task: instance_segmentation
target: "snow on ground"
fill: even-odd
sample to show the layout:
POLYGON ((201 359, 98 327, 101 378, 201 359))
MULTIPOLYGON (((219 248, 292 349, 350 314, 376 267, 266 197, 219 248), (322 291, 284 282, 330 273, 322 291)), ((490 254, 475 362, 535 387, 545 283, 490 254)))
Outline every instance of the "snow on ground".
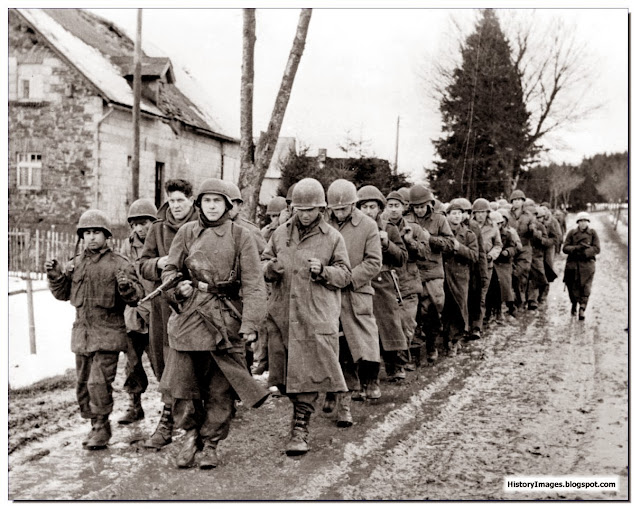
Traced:
MULTIPOLYGON (((75 358, 70 348, 71 330, 75 315, 75 309, 70 303, 56 300, 48 289, 46 281, 33 281, 33 295, 36 342, 36 354, 30 353, 27 301, 26 292, 9 296, 8 301, 9 324, 8 335, 8 373, 10 387, 14 389, 27 386, 45 378, 60 375, 75 367, 75 358)), ((26 289, 24 281, 18 278, 10 277, 8 281, 8 291, 26 289)))

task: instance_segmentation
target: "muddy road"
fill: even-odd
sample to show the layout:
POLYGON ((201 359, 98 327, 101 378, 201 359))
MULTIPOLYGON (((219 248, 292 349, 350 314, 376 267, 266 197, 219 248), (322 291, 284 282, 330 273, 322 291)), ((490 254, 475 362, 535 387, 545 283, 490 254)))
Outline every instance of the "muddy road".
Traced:
MULTIPOLYGON (((501 326, 493 325, 482 340, 466 343, 456 358, 442 358, 433 366, 420 368, 400 384, 382 383, 383 398, 374 403, 351 402, 355 425, 348 429, 338 429, 331 417, 319 412, 311 417, 309 454, 291 458, 284 454, 292 408, 285 397, 272 397, 258 410, 239 409, 228 439, 220 443, 221 466, 211 471, 175 469, 174 460, 180 446, 180 438, 160 452, 147 452, 139 444, 154 428, 162 406, 154 384, 142 398, 147 417, 134 426, 122 426, 112 421, 113 436, 108 450, 97 452, 82 451, 80 443, 89 427, 77 412, 72 380, 34 393, 11 393, 9 400, 9 498, 15 500, 364 500, 592 499, 617 500, 628 498, 628 297, 627 250, 602 217, 594 216, 593 226, 599 233, 602 246, 586 321, 580 322, 569 314, 570 303, 560 278, 553 283, 547 302, 536 312, 527 312, 501 326), (598 475, 619 476, 620 492, 504 492, 505 475, 598 475)), ((123 375, 119 372, 115 392, 116 409, 111 418, 117 418, 124 410, 127 396, 122 391, 123 375)), ((556 261, 556 271, 564 270, 563 256, 556 261)))

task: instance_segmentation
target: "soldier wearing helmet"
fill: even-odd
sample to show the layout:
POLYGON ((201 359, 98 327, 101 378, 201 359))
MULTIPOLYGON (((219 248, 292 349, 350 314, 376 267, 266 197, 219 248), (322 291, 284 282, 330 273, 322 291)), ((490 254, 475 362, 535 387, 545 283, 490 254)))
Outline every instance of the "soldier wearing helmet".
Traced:
POLYGON ((105 214, 98 210, 88 210, 81 215, 77 227, 79 242, 84 241, 84 250, 73 258, 73 268, 69 267, 64 271, 56 260, 50 260, 45 263, 50 290, 56 299, 70 302, 76 309, 76 319, 72 328, 71 349, 76 358, 77 398, 81 416, 91 420, 92 429, 82 443, 84 449, 97 450, 107 448, 111 433, 109 416, 113 409, 112 385, 116 376, 119 353, 127 350, 128 342, 124 316, 125 305, 135 305, 145 293, 137 278, 133 265, 121 254, 113 252, 106 241, 111 235, 110 224, 105 214))
POLYGON ((483 244, 482 251, 486 256, 486 274, 485 279, 481 279, 481 288, 477 297, 476 308, 477 312, 475 318, 472 319, 472 330, 477 336, 481 335, 483 323, 487 323, 489 319, 486 313, 486 300, 488 292, 490 286, 497 287, 498 285, 497 276, 494 276, 494 261, 501 252, 502 243, 499 231, 489 216, 491 209, 490 203, 485 198, 477 198, 472 205, 472 215, 479 228, 481 234, 480 238, 483 244))
MULTIPOLYGON (((373 288, 370 281, 377 276, 382 267, 382 249, 377 223, 354 206, 358 199, 355 184, 343 179, 338 179, 331 183, 327 191, 327 199, 329 211, 328 223, 343 236, 348 252, 352 275, 351 286, 343 289, 340 319, 341 329, 344 335, 340 345, 340 361, 347 385, 354 398, 359 400, 380 398, 380 390, 377 382, 380 360, 379 333, 373 311, 373 288)), ((337 408, 337 426, 348 427, 352 425, 349 397, 345 394, 334 396, 328 393, 322 410, 329 412, 337 408)))
MULTIPOLYGON (((400 292, 402 299, 400 306, 400 319, 408 346, 414 345, 415 350, 419 350, 420 344, 414 340, 417 323, 416 319, 418 310, 419 300, 423 288, 417 261, 425 261, 430 253, 429 240, 429 232, 423 229, 417 224, 407 221, 403 215, 407 201, 399 191, 393 191, 387 195, 387 205, 385 211, 389 223, 395 225, 401 235, 408 252, 408 258, 406 263, 402 268, 397 270, 400 292)), ((401 380, 406 378, 405 370, 414 371, 416 367, 410 349, 403 354, 403 368, 397 369, 395 374, 389 375, 391 380, 401 380)))
POLYGON ((229 213, 233 206, 226 182, 210 177, 199 186, 196 202, 200 212, 198 219, 187 223, 178 230, 169 252, 167 264, 162 273, 163 282, 173 281, 179 271, 184 277, 167 295, 174 307, 168 325, 170 351, 160 388, 173 399, 173 415, 176 426, 185 430, 182 446, 176 458, 176 467, 187 468, 197 464, 201 470, 218 466, 217 444, 227 437, 237 396, 249 407, 259 407, 269 395, 247 372, 245 357, 246 344, 253 342, 266 313, 266 292, 259 255, 254 236, 247 230, 232 222, 229 213))
POLYGON ((529 272, 531 267, 532 249, 531 243, 536 220, 533 216, 523 208, 526 198, 525 194, 520 190, 514 190, 510 198, 512 204, 509 225, 516 229, 522 245, 522 254, 514 261, 513 276, 514 280, 515 302, 516 306, 521 307, 526 306, 527 300, 526 295, 529 272))
POLYGON ((515 316, 514 296, 513 291, 512 274, 513 262, 515 257, 521 250, 519 238, 516 231, 507 224, 510 217, 510 212, 506 209, 500 209, 490 214, 491 219, 494 224, 498 228, 501 239, 502 245, 500 254, 494 260, 494 272, 498 280, 499 286, 499 290, 491 287, 488 293, 487 303, 489 307, 495 308, 497 321, 501 322, 503 317, 502 308, 502 304, 506 304, 509 314, 515 316))
MULTIPOLYGON (((154 283, 154 289, 162 284, 161 274, 166 265, 171 244, 179 228, 186 223, 198 219, 199 211, 194 204, 193 189, 190 182, 180 179, 166 181, 165 188, 167 200, 159 209, 157 214, 158 220, 154 221, 147 234, 142 252, 137 263, 141 276, 154 283)), ((149 336, 149 359, 156 379, 160 382, 165 368, 165 354, 169 349, 167 324, 172 311, 165 294, 160 294, 150 301, 149 336)), ((147 449, 158 450, 172 442, 173 420, 171 409, 172 401, 170 396, 166 395, 161 397, 164 405, 155 432, 142 444, 147 449)))
POLYGON ((590 215, 586 212, 579 212, 576 218, 577 226, 568 232, 562 249, 564 253, 568 255, 565 267, 564 278, 571 303, 571 316, 575 315, 579 307, 579 320, 585 320, 585 312, 591 291, 592 282, 595 272, 596 255, 600 253, 600 242, 596 231, 590 227, 590 215))
MULTIPOLYGON (((427 361, 435 361, 438 356, 436 345, 437 338, 441 338, 441 315, 444 304, 444 269, 442 261, 442 254, 453 249, 454 244, 452 231, 444 215, 433 211, 435 200, 432 192, 425 186, 417 184, 410 188, 410 210, 406 216, 407 222, 416 224, 428 233, 430 256, 425 261, 418 261, 418 266, 420 270, 422 285, 418 315, 418 334, 426 341, 427 361)), ((413 348, 417 365, 420 360, 420 340, 413 338, 418 346, 413 348)))
MULTIPOLYGON (((531 241, 532 255, 532 260, 528 278, 527 291, 527 302, 529 310, 535 310, 539 307, 541 295, 548 286, 547 272, 544 264, 546 250, 554 244, 554 240, 549 238, 543 221, 544 217, 544 210, 540 207, 536 207, 532 209, 536 217, 531 241)), ((554 272, 552 276, 554 280, 556 276, 554 272)))
POLYGON ((268 203, 266 214, 270 219, 270 223, 261 230, 261 234, 267 243, 275 230, 280 224, 280 219, 281 213, 287 209, 286 199, 280 196, 276 196, 268 203))
POLYGON ((477 261, 479 252, 477 237, 463 222, 463 213, 467 205, 461 198, 452 200, 447 210, 447 219, 453 233, 454 239, 453 248, 443 254, 443 263, 445 274, 444 290, 445 294, 445 301, 442 314, 444 341, 444 346, 449 356, 456 356, 458 348, 458 342, 463 339, 469 328, 468 297, 470 274, 472 264, 477 261))
POLYGON ((296 184, 291 198, 295 214, 274 232, 262 256, 265 280, 271 283, 272 293, 267 316, 267 327, 269 343, 269 385, 275 386, 293 402, 293 416, 291 436, 285 450, 288 455, 299 455, 308 452, 308 424, 319 394, 329 392, 346 392, 347 388, 338 358, 339 346, 338 338, 341 297, 341 290, 352 281, 347 250, 343 237, 324 220, 323 213, 326 205, 324 189, 318 181, 312 178, 304 178, 296 184))
MULTIPOLYGON (((129 395, 129 403, 126 412, 117 421, 121 424, 128 424, 136 422, 144 418, 144 411, 141 404, 141 395, 146 391, 148 384, 148 379, 142 363, 142 355, 146 351, 148 355, 150 306, 146 303, 137 306, 125 306, 125 322, 129 339, 125 372, 125 380, 123 388, 129 395)), ((142 253, 147 234, 152 224, 157 218, 157 209, 150 199, 142 198, 133 202, 129 208, 127 219, 131 228, 131 233, 123 245, 121 251, 136 268, 137 274, 146 294, 153 292, 153 282, 141 277, 137 261, 142 253)))
MULTIPOLYGON (((373 310, 378 328, 382 359, 385 361, 386 373, 390 380, 400 380, 404 372, 405 354, 408 349, 407 340, 404 334, 401 318, 400 303, 402 299, 399 286, 398 271, 403 268, 407 261, 407 249, 396 226, 381 217, 387 201, 378 188, 372 185, 367 185, 357 191, 357 208, 377 223, 382 249, 382 268, 379 274, 372 279, 371 283, 374 290, 373 301, 373 310)), ((366 388, 365 395, 376 396, 375 387, 379 388, 377 376, 366 388)))
MULTIPOLYGON (((558 222, 549 210, 548 206, 541 205, 542 214, 540 218, 546 229, 548 237, 551 243, 545 250, 544 259, 545 275, 549 283, 557 278, 557 274, 554 267, 556 253, 561 248, 562 242, 562 233, 561 228, 558 222)), ((549 291, 549 286, 548 284, 541 290, 539 300, 541 302, 545 301, 549 291)))

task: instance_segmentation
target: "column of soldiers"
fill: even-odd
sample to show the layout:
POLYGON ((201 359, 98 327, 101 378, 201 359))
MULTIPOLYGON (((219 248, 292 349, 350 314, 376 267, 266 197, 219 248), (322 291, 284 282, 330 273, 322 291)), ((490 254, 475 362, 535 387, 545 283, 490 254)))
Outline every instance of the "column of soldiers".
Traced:
POLYGON ((553 260, 560 249, 568 255, 565 276, 574 315, 583 321, 600 244, 585 212, 578 215, 578 226, 565 235, 566 223, 550 212, 549 204, 537 205, 517 189, 508 201, 456 198, 443 205, 423 184, 391 191, 386 197, 373 185, 357 189, 349 180, 337 179, 325 190, 315 178, 304 178, 267 206, 270 222, 262 231, 239 215, 243 200, 236 185, 217 179, 206 179, 194 194, 190 182, 173 179, 166 184, 167 202, 157 212, 151 200, 137 199, 127 211, 132 232, 121 256, 110 249, 111 226, 104 212, 89 210, 79 218, 77 254, 66 266, 53 260, 46 263, 50 287, 56 299, 71 301, 78 311, 72 334, 72 350, 76 353, 77 395, 82 417, 91 420, 92 428, 82 445, 87 449, 106 449, 111 435, 109 416, 113 408, 112 388, 120 350, 127 353, 124 388, 131 400, 120 424, 131 424, 145 417, 140 398, 148 384, 141 357, 146 352, 159 385, 163 407, 156 429, 142 445, 158 451, 173 441, 175 427, 185 431, 176 461, 176 467, 210 469, 218 466, 217 445, 227 437, 238 403, 258 408, 270 394, 253 376, 268 372, 268 389, 287 397, 293 406, 290 437, 284 451, 291 456, 308 452, 309 421, 318 407, 341 428, 352 426, 351 401, 375 401, 382 396, 380 378, 399 383, 425 363, 435 363, 442 354, 453 358, 465 342, 481 339, 486 329, 543 305, 556 274, 553 260))

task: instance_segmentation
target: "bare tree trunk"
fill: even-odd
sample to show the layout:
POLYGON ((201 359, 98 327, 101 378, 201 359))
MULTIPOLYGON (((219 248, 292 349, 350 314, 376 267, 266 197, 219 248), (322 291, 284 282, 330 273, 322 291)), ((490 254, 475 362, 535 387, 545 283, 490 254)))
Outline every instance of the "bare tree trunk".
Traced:
POLYGON ((253 168, 254 158, 253 127, 253 101, 254 79, 254 51, 256 38, 255 31, 255 9, 243 9, 243 53, 241 83, 241 164, 240 177, 244 174, 250 174, 253 168))
MULTIPOLYGON (((272 159, 290 96, 296 73, 304 50, 312 9, 302 9, 300 15, 296 33, 289 56, 267 130, 260 138, 254 155, 248 150, 245 154, 246 146, 241 145, 242 154, 240 175, 238 182, 245 204, 245 211, 252 221, 255 217, 256 207, 258 203, 261 184, 272 159)), ((245 43, 243 47, 247 52, 249 48, 247 40, 248 35, 246 30, 248 17, 253 19, 253 39, 255 43, 255 15, 248 15, 245 9, 245 43)), ((242 91, 245 92, 245 59, 247 55, 243 50, 243 74, 242 91)), ((243 125, 244 124, 247 105, 244 101, 241 108, 243 125)), ((253 45, 251 45, 251 68, 253 68, 253 45)), ((246 135, 243 130, 242 137, 246 135)), ((253 88, 251 84, 251 93, 253 88)))
POLYGON ((137 12, 136 38, 134 48, 134 55, 133 100, 133 151, 131 164, 132 176, 132 202, 139 198, 140 153, 140 112, 141 90, 141 54, 142 56, 141 43, 142 9, 138 9, 137 12))

